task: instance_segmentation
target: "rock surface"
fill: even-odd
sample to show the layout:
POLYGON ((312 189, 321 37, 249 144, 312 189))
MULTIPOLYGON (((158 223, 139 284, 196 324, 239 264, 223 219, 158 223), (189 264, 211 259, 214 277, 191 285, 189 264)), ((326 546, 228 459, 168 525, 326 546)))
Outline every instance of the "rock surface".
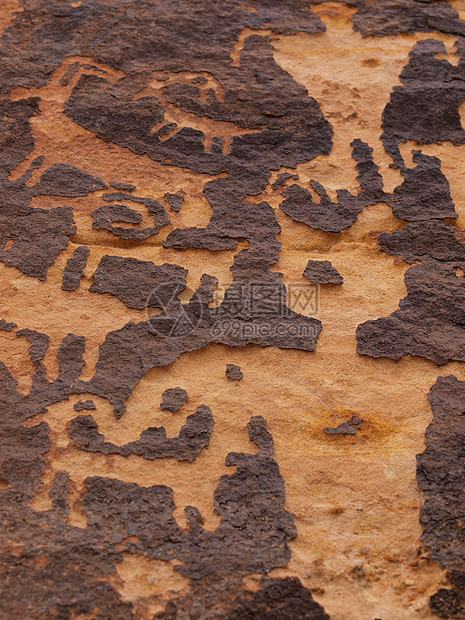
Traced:
POLYGON ((465 340, 465 187, 463 183, 465 75, 465 5, 464 1, 378 0, 316 1, 214 0, 5 0, 0 8, 0 280, 1 284, 0 429, 0 616, 11 618, 258 618, 343 620, 464 618, 463 423, 465 340), (189 400, 167 398, 172 386, 183 385, 189 400), (225 367, 239 369, 241 381, 225 381, 225 367), (337 286, 314 286, 329 277, 337 286))
POLYGON ((167 410, 173 412, 177 411, 187 402, 188 398, 187 391, 179 387, 171 388, 164 391, 162 395, 162 401, 160 404, 160 408, 163 410, 167 410))
POLYGON ((330 261, 321 261, 309 260, 303 274, 311 283, 322 284, 334 284, 339 285, 343 284, 343 278, 337 270, 332 265, 330 261))
POLYGON ((324 432, 328 434, 355 435, 359 427, 363 421, 361 417, 354 415, 348 420, 342 423, 335 427, 325 427, 324 432))
POLYGON ((448 570, 452 585, 452 589, 442 588, 431 597, 431 609, 441 617, 461 618, 465 616, 465 541, 462 519, 465 507, 465 497, 463 491, 463 484, 465 468, 465 456, 463 450, 463 440, 465 433, 464 400, 465 394, 465 382, 457 380, 456 376, 450 375, 446 377, 440 377, 431 389, 429 397, 433 413, 433 419, 425 433, 426 450, 417 456, 417 477, 419 485, 425 496, 425 502, 421 510, 420 520, 423 526, 422 541, 440 566, 448 570))
POLYGON ((232 380, 240 380, 243 376, 243 374, 240 366, 233 364, 227 364, 225 373, 228 378, 232 380))

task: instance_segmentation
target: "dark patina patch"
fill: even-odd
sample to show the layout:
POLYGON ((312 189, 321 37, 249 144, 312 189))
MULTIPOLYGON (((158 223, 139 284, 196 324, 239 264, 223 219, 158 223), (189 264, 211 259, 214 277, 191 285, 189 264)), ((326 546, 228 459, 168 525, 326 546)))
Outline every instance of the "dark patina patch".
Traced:
POLYGON ((80 246, 74 250, 73 255, 67 262, 63 276, 62 285, 62 290, 74 291, 79 287, 81 278, 84 276, 84 268, 86 265, 88 256, 90 251, 87 246, 80 246))
POLYGON ((164 427, 150 427, 143 431, 139 439, 121 446, 105 441, 104 435, 99 432, 97 423, 91 415, 81 415, 73 419, 70 424, 70 435, 83 450, 105 454, 118 454, 124 456, 135 454, 151 460, 166 457, 174 457, 181 461, 192 462, 204 447, 208 446, 213 426, 213 418, 210 408, 205 406, 199 406, 195 413, 187 417, 186 424, 182 427, 178 436, 173 438, 166 438, 166 431, 164 427))
POLYGON ((464 480, 465 476, 465 454, 463 449, 465 432, 465 382, 458 380, 453 374, 446 377, 440 377, 430 391, 429 398, 433 414, 433 418, 425 433, 425 451, 417 456, 417 481, 425 499, 420 515, 420 521, 423 527, 421 539, 429 551, 432 558, 443 568, 447 570, 452 588, 440 588, 430 599, 430 606, 433 612, 444 618, 461 619, 465 617, 465 537, 463 519, 465 508, 464 480))
POLYGON ((311 283, 320 284, 328 284, 343 285, 343 278, 335 267, 334 268, 330 261, 309 260, 303 273, 303 274, 311 283))
POLYGON ((243 374, 240 366, 233 364, 227 364, 225 373, 228 378, 232 380, 240 380, 243 376, 243 374))
POLYGON ((342 423, 335 427, 325 427, 323 431, 327 434, 331 434, 352 435, 356 435, 358 429, 364 420, 359 415, 353 415, 350 419, 342 423))
POLYGON ((455 264, 430 260, 409 268, 405 275, 405 281, 407 288, 407 296, 400 301, 399 309, 387 317, 365 322, 357 327, 357 352, 375 358, 386 357, 397 360, 406 355, 420 356, 431 360, 438 364, 443 364, 450 360, 465 361, 465 279, 456 274, 455 264))
POLYGON ((179 387, 171 388, 164 391, 162 395, 162 401, 160 404, 160 408, 163 410, 167 410, 173 412, 177 411, 186 403, 188 399, 188 395, 187 391, 179 387))

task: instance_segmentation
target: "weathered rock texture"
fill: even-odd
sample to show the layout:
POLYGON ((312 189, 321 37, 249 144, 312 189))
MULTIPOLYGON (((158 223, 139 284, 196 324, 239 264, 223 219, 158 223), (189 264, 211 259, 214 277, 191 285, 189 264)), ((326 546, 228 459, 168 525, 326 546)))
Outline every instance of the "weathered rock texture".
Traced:
POLYGON ((348 434, 355 435, 359 427, 363 421, 361 417, 354 415, 348 420, 344 422, 335 427, 325 427, 324 432, 328 434, 339 434, 346 435, 348 434))
POLYGON ((233 364, 227 364, 225 373, 228 378, 232 380, 240 380, 243 376, 240 366, 233 364))
POLYGON ((179 387, 171 388, 164 391, 162 395, 162 401, 159 408, 173 412, 177 411, 187 402, 188 398, 187 391, 179 387))
POLYGON ((463 618, 465 614, 465 542, 463 522, 465 498, 463 490, 465 463, 463 444, 465 429, 464 407, 465 383, 452 376, 440 377, 431 390, 429 397, 433 413, 433 419, 426 431, 425 438, 426 448, 424 452, 417 456, 417 477, 419 485, 425 496, 425 502, 422 507, 420 520, 423 526, 422 540, 440 566, 448 570, 452 585, 451 589, 440 588, 431 599, 431 609, 441 617, 463 618))
POLYGON ((0 577, 1 618, 182 618, 346 620, 464 618, 463 432, 465 337, 465 187, 463 183, 465 75, 465 4, 460 0, 349 0, 345 1, 261 0, 5 0, 0 7, 0 577))
POLYGON ((309 260, 303 274, 311 283, 322 284, 334 284, 339 285, 343 284, 343 278, 337 270, 332 265, 330 261, 321 261, 309 260))

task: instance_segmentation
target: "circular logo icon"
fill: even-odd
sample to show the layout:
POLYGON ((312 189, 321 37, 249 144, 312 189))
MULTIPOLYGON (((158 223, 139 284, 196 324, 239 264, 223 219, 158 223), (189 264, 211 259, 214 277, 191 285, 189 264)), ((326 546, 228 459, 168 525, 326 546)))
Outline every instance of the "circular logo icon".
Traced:
POLYGON ((200 295, 185 286, 185 284, 177 282, 168 282, 160 285, 150 292, 146 307, 148 330, 153 334, 165 338, 183 338, 194 332, 202 321, 203 305, 200 295), (183 291, 183 297, 188 298, 188 302, 183 304, 177 296, 183 291))

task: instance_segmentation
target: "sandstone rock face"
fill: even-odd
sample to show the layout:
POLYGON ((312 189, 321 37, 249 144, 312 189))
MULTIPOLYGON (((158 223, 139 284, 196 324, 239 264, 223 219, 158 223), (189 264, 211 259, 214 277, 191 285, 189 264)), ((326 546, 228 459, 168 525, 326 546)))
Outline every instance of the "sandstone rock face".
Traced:
POLYGON ((5 0, 0 7, 0 277, 2 290, 0 324, 0 614, 1 618, 276 619, 344 620, 465 618, 464 457, 465 417, 465 185, 465 1, 349 0, 345 2, 290 0, 5 0))

